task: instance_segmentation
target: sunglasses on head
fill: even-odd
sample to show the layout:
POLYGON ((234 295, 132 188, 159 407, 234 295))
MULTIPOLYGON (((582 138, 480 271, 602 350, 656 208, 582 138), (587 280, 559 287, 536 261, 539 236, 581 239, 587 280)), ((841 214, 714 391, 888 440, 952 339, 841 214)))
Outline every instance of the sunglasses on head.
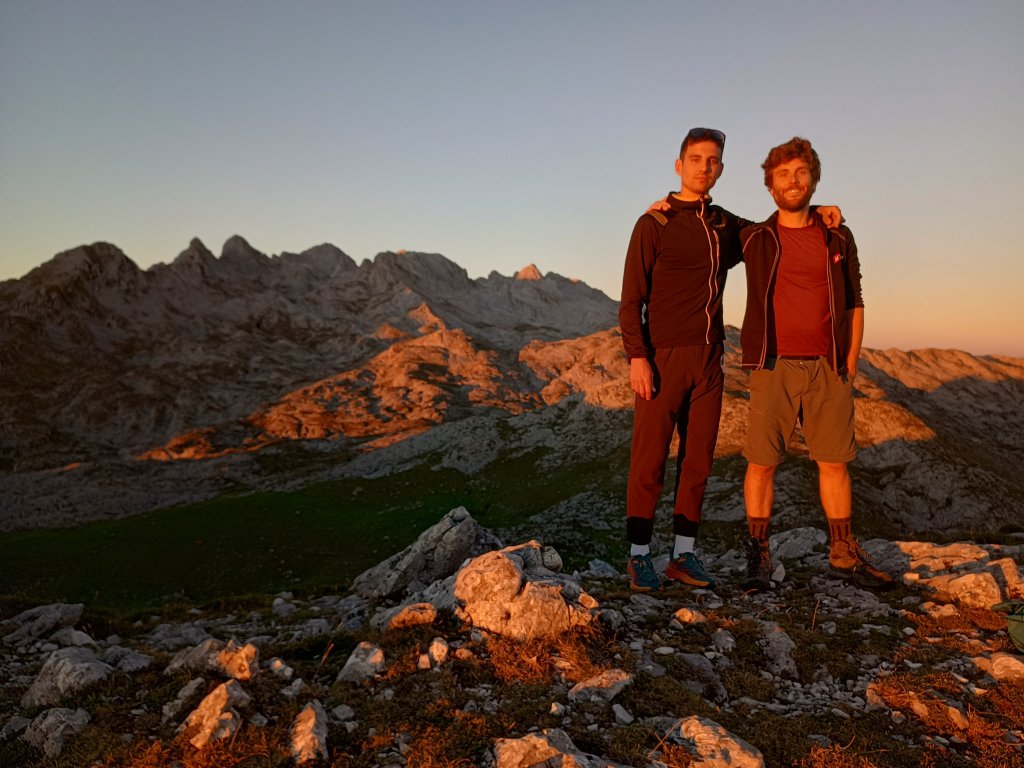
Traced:
POLYGON ((702 127, 697 127, 692 129, 686 134, 686 139, 690 141, 696 141, 709 139, 715 141, 720 144, 724 145, 726 137, 724 133, 718 130, 702 127))

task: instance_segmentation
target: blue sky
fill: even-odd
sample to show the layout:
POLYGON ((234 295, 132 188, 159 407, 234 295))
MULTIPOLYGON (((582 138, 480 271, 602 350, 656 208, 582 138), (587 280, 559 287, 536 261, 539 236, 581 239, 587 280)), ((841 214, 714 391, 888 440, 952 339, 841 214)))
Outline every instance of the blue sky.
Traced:
MULTIPOLYGON (((679 183, 672 166, 684 130, 706 124, 726 131, 725 173, 713 192, 716 201, 747 218, 764 218, 774 210, 758 168, 769 148, 797 134, 811 139, 822 158, 823 174, 815 200, 840 204, 861 248, 869 347, 943 347, 1024 356, 1024 260, 1017 222, 1024 214, 1024 2, 648 2, 317 2, 94 0, 4 0, 0 5, 0 279, 18 277, 62 250, 101 240, 114 243, 142 267, 171 260, 197 236, 215 252, 234 233, 269 255, 331 242, 358 260, 401 248, 442 253, 476 276, 511 274, 526 264, 586 281, 617 299, 626 244, 638 214, 679 183)), ((740 269, 730 278, 725 319, 739 325, 745 287, 740 269)))

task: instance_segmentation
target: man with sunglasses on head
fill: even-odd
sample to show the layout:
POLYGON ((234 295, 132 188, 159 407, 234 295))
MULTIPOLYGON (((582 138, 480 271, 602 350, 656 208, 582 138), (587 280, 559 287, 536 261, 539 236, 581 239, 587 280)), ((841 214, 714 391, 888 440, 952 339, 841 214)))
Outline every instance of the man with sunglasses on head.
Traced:
MULTIPOLYGON (((709 193, 723 171, 724 132, 708 128, 694 128, 685 135, 674 167, 682 186, 662 203, 653 205, 636 223, 627 251, 619 314, 623 342, 630 369, 630 383, 636 397, 627 496, 627 537, 630 547, 627 569, 633 591, 655 591, 661 585, 650 554, 657 504, 664 487, 665 466, 674 432, 679 432, 673 517, 674 546, 665 577, 698 588, 714 588, 715 582, 694 550, 706 487, 717 439, 724 386, 722 297, 728 270, 742 260, 739 231, 751 223, 712 203, 709 193)), ((838 224, 839 210, 828 210, 838 224)))

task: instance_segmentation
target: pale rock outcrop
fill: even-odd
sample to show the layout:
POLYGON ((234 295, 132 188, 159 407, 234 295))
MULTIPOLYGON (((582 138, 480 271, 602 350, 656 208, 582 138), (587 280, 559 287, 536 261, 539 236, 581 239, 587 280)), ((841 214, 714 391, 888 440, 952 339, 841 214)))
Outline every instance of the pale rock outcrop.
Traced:
POLYGON ((921 585, 933 591, 939 599, 955 602, 967 607, 987 609, 1002 601, 1003 597, 999 585, 991 572, 969 573, 959 576, 943 575, 921 580, 921 585))
POLYGON ((55 758, 61 754, 66 740, 80 733, 91 719, 85 709, 53 708, 40 713, 31 723, 24 732, 23 739, 30 744, 42 750, 49 758, 55 758))
POLYGON ((693 757, 690 767, 695 768, 764 768, 765 764, 764 758, 759 750, 712 720, 692 715, 680 721, 677 728, 684 745, 693 757))
POLYGON ((195 672, 213 671, 244 682, 259 672, 259 650, 252 642, 240 647, 234 640, 225 641, 209 638, 193 648, 182 650, 169 663, 165 671, 169 675, 180 670, 195 672))
POLYGON ((414 544, 356 577, 352 584, 353 591, 365 598, 395 598, 413 593, 455 572, 466 559, 499 547, 500 543, 490 532, 478 525, 464 506, 450 511, 436 524, 420 535, 414 544))
POLYGON ((1019 655, 1009 653, 999 652, 992 655, 988 658, 982 657, 972 658, 971 662, 978 668, 999 682, 1007 682, 1013 684, 1024 684, 1024 659, 1019 655))
MULTIPOLYGON (((577 627, 590 625, 596 618, 597 601, 581 589, 577 579, 554 573, 545 566, 543 548, 536 541, 477 556, 460 569, 451 583, 450 597, 456 617, 469 625, 517 639, 528 639, 560 634, 577 627)), ((438 598, 447 604, 449 595, 438 598)))
POLYGON ((928 571, 938 573, 983 563, 989 559, 989 553, 980 546, 966 542, 956 542, 948 544, 938 544, 930 542, 911 542, 901 541, 894 543, 899 550, 909 557, 908 569, 914 571, 928 571))
POLYGON ((397 606, 377 613, 373 617, 370 623, 373 628, 385 631, 391 631, 401 629, 430 625, 437 619, 438 609, 430 602, 420 602, 397 606))
POLYGON ((767 669, 774 675, 790 679, 799 679, 798 671, 792 653, 796 646, 793 641, 777 622, 766 621, 762 623, 763 638, 757 641, 767 659, 767 669))
POLYGON ((821 550, 828 545, 828 534, 823 530, 811 527, 796 527, 770 535, 770 545, 773 557, 789 560, 800 560, 821 550))
POLYGON ((5 619, 2 623, 16 625, 16 629, 3 636, 3 642, 9 645, 19 646, 48 635, 60 629, 71 627, 80 620, 85 604, 56 603, 28 609, 9 619, 5 619))
POLYGON ((242 723, 242 718, 237 709, 248 705, 251 700, 249 695, 236 680, 229 680, 216 688, 204 698, 198 707, 190 714, 179 728, 179 732, 194 732, 188 741, 198 749, 202 749, 210 743, 227 739, 234 735, 242 723))
POLYGON ((314 699, 297 715, 291 729, 291 753, 296 763, 301 765, 328 757, 327 733, 328 719, 327 713, 319 700, 314 699))
POLYGON ((54 651, 44 663, 38 675, 22 699, 22 705, 28 707, 56 704, 64 697, 82 690, 108 677, 114 670, 110 665, 103 662, 89 649, 78 647, 70 647, 54 651))
POLYGON ((700 624, 705 624, 708 620, 704 614, 698 610, 686 607, 681 607, 673 615, 670 625, 677 628, 681 628, 685 625, 700 624))
POLYGON ((494 745, 495 768, 536 768, 540 766, 561 766, 565 768, 629 768, 597 756, 581 752, 563 730, 555 728, 529 734, 519 739, 498 739, 494 745))
POLYGON ((385 670, 385 658, 383 650, 377 646, 366 641, 361 641, 350 655, 336 679, 337 682, 361 683, 372 679, 385 670))
POLYGON ((175 719, 194 696, 196 696, 205 684, 204 678, 194 678, 181 688, 175 698, 165 704, 162 708, 162 721, 167 722, 175 719))
POLYGON ((634 676, 620 669, 610 669, 578 683, 571 688, 568 695, 570 701, 610 701, 629 685, 633 682, 634 676))
POLYGON ((110 665, 117 671, 129 673, 140 671, 147 668, 152 664, 153 657, 125 647, 115 645, 107 648, 100 655, 101 661, 110 665))

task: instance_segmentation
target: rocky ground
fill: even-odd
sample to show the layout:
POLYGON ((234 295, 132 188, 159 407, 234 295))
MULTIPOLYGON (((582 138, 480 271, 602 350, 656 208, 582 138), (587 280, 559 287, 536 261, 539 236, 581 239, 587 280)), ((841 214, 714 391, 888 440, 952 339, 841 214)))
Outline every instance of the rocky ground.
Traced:
POLYGON ((825 532, 809 527, 775 533, 776 588, 764 594, 742 594, 737 585, 746 563, 736 549, 706 557, 720 584, 715 590, 692 590, 677 584, 651 594, 631 594, 620 564, 595 559, 582 573, 562 574, 559 553, 537 541, 506 547, 459 508, 422 535, 414 545, 360 576, 348 595, 278 596, 205 609, 182 606, 131 621, 96 615, 81 605, 44 606, 3 618, 0 660, 0 766, 279 766, 302 763, 340 766, 772 766, 1024 766, 1024 659, 1009 640, 1006 618, 991 607, 1007 599, 1024 597, 1020 573, 1022 546, 870 540, 863 543, 876 560, 901 577, 898 589, 874 595, 827 574, 825 532))

